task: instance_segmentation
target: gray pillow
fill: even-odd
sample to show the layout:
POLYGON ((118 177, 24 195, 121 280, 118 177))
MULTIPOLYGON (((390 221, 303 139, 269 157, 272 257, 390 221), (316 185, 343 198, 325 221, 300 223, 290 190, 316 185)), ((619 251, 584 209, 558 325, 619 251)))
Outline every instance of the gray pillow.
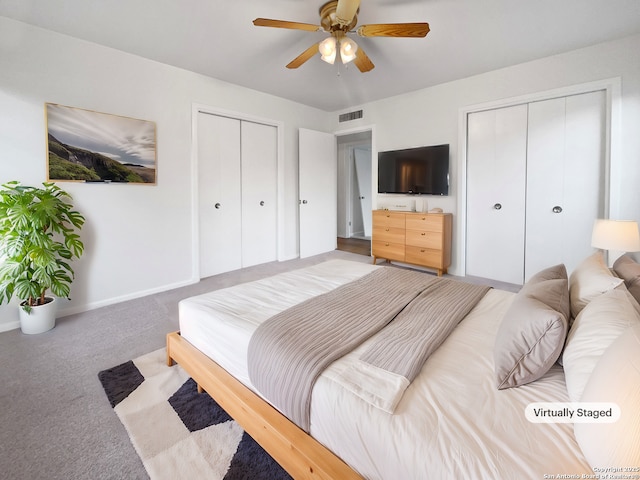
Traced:
POLYGON ((614 262, 613 269, 618 276, 623 279, 628 290, 638 303, 640 303, 640 265, 632 258, 626 254, 620 257, 614 262))
POLYGON ((544 269, 532 276, 528 281, 523 287, 525 289, 531 286, 546 280, 563 279, 567 279, 568 276, 566 268, 564 264, 559 264, 554 266, 544 269))
POLYGON ((548 269, 533 277, 520 291, 507 311, 498 331, 494 348, 494 369, 499 390, 527 384, 543 376, 557 360, 563 348, 567 332, 570 307, 568 284, 565 269, 564 278, 554 278, 548 269))

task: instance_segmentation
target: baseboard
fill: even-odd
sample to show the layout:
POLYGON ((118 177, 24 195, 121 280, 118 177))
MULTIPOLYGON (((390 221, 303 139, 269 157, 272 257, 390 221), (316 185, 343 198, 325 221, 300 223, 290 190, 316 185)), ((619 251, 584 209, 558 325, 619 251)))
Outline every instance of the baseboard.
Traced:
POLYGON ((186 281, 180 282, 142 291, 140 291, 118 297, 114 297, 100 301, 77 306, 60 309, 56 318, 61 318, 70 315, 80 313, 115 304, 148 296, 191 285, 199 282, 199 280, 188 280, 186 281))
POLYGON ((0 323, 0 333, 20 328, 20 322, 18 321, 14 321, 10 322, 0 323))

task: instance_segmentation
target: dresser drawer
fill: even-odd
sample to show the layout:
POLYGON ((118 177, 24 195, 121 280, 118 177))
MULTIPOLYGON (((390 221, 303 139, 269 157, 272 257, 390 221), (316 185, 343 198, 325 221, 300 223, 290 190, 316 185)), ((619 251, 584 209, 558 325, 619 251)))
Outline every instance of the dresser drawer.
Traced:
POLYGON ((396 243, 388 242, 377 240, 372 240, 372 254, 374 257, 387 259, 392 260, 404 261, 405 255, 405 245, 402 243, 396 243))
POLYGON ((406 228, 408 229, 426 231, 435 232, 439 233, 443 232, 443 217, 440 215, 412 214, 406 216, 406 228))
POLYGON ((373 226, 382 226, 389 227, 405 229, 405 213, 386 211, 388 210, 374 210, 373 213, 373 226))
POLYGON ((444 267, 443 264, 442 251, 414 246, 407 245, 405 253, 405 262, 426 266, 439 269, 444 267))
POLYGON ((405 242, 405 229, 394 227, 373 225, 373 237, 377 240, 385 242, 404 244, 405 242))
POLYGON ((442 236, 439 232, 426 231, 412 230, 406 229, 406 245, 408 245, 433 249, 440 251, 442 247, 442 236))

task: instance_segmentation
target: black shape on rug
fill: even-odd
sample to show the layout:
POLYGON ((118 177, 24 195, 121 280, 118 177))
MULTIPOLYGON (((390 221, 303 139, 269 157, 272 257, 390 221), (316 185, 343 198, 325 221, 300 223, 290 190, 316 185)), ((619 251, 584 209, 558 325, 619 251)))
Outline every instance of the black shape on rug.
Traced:
POLYGON ((168 400, 171 405, 187 428, 191 432, 197 431, 210 426, 233 420, 206 392, 198 394, 197 389, 197 385, 193 379, 189 379, 168 400))
POLYGON ((261 448, 250 435, 245 432, 231 463, 229 468, 223 480, 283 480, 292 478, 279 464, 261 448))
POLYGON ((144 380, 143 376, 132 361, 127 362, 107 370, 99 372, 98 377, 104 389, 112 408, 115 408, 120 402, 126 398, 137 388, 141 385, 144 380))

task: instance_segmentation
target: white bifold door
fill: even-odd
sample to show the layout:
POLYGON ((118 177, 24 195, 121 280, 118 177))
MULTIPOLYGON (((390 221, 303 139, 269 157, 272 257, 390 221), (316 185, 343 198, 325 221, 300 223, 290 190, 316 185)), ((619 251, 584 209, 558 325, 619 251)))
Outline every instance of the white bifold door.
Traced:
POLYGON ((218 115, 199 112, 197 122, 200 273, 201 278, 241 268, 277 260, 277 127, 218 115))
POLYGON ((467 123, 467 177, 466 274, 520 285, 542 269, 562 262, 570 273, 579 262, 593 251, 590 242, 593 220, 604 215, 605 195, 605 92, 599 91, 468 114, 467 123))

